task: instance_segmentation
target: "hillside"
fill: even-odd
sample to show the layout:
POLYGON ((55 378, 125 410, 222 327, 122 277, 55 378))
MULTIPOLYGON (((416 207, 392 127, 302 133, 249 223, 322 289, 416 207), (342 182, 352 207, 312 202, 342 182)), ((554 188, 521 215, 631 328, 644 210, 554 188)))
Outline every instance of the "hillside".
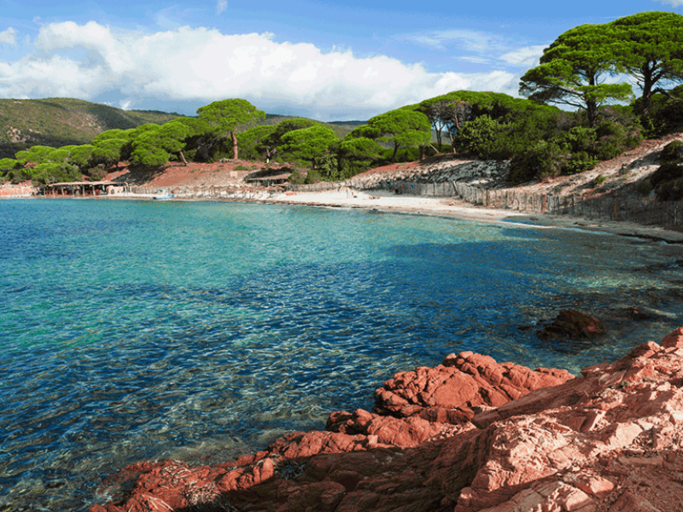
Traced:
MULTIPOLYGON (((342 139, 350 132, 357 127, 368 123, 365 121, 337 121, 327 122, 315 121, 323 125, 330 128, 342 139)), ((266 118, 258 121, 253 125, 276 125, 285 120, 294 118, 298 116, 284 116, 276 114, 266 114, 266 118)), ((245 126, 244 129, 250 128, 252 126, 245 126)))
MULTIPOLYGON (((161 124, 181 116, 175 113, 141 110, 125 110, 107 105, 69 98, 48 98, 31 100, 9 99, 0 99, 0 158, 13 158, 16 152, 35 145, 42 145, 60 147, 65 145, 90 143, 99 133, 112 129, 129 129, 148 123, 161 124)), ((341 139, 353 129, 365 123, 365 121, 336 121, 329 123, 320 123, 333 129, 341 139)), ((267 114, 266 118, 257 122, 258 125, 275 125, 286 119, 294 117, 274 114, 267 114)))
POLYGON ((56 147, 72 144, 82 144, 91 142, 99 133, 113 128, 126 129, 133 128, 146 123, 162 123, 178 117, 178 114, 155 111, 132 110, 128 111, 106 105, 76 99, 60 98, 47 98, 34 100, 0 99, 0 158, 13 157, 16 152, 35 145, 44 145, 56 147))
POLYGON ((654 193, 651 178, 660 166, 660 152, 670 141, 683 140, 683 132, 661 138, 643 141, 638 147, 610 160, 599 163, 593 170, 578 174, 512 186, 506 179, 509 168, 509 161, 483 161, 455 155, 442 155, 420 161, 392 164, 369 170, 342 182, 322 182, 311 185, 283 185, 291 169, 240 160, 186 165, 175 163, 151 174, 124 168, 106 178, 134 185, 134 193, 152 194, 163 188, 180 198, 206 198, 245 200, 260 200, 328 206, 332 205, 421 212, 448 215, 449 209, 466 204, 536 214, 546 213, 606 221, 625 221, 645 226, 666 226, 668 230, 679 231, 683 229, 682 201, 659 201, 654 193), (358 192, 358 201, 343 192, 348 187, 358 192), (264 177, 261 183, 271 188, 259 187, 253 177, 264 177))

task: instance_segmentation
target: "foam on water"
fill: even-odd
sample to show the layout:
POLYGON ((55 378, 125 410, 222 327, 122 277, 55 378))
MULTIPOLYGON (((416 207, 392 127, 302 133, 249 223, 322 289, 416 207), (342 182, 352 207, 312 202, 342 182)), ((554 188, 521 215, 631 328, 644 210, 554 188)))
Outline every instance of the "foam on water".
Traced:
POLYGON ((470 349, 528 366, 564 367, 574 372, 587 365, 617 358, 638 342, 660 338, 682 323, 680 247, 579 232, 360 211, 229 203, 169 203, 60 200, 0 201, 0 347, 0 509, 82 510, 109 497, 95 492, 103 478, 131 462, 171 457, 202 464, 261 448, 287 430, 322 428, 329 411, 372 407, 372 391, 395 372, 438 363, 449 353, 470 349), (606 319, 610 333, 597 343, 542 343, 532 330, 517 329, 546 321, 566 306, 582 309, 606 319), (649 307, 650 320, 633 324, 622 312, 629 307, 649 307))

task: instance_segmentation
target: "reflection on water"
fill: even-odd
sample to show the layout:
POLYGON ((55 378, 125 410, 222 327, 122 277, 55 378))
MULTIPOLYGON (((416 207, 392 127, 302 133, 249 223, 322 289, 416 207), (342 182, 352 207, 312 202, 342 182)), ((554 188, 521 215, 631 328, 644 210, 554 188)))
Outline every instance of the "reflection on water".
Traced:
POLYGON ((584 366, 618 357, 638 342, 660 338, 682 323, 680 248, 588 233, 352 211, 224 203, 176 203, 25 200, 0 202, 1 225, 0 268, 0 341, 3 348, 0 375, 0 507, 84 510, 92 503, 108 499, 95 493, 100 480, 127 464, 144 459, 173 458, 204 463, 263 447, 285 431, 322 427, 329 411, 372 407, 372 391, 396 371, 437 364, 449 353, 469 349, 523 365, 564 367, 576 372, 584 366), (604 318, 610 334, 594 343, 543 343, 535 335, 535 327, 570 306, 604 318), (647 319, 634 323, 626 312, 629 307, 645 308, 647 319))

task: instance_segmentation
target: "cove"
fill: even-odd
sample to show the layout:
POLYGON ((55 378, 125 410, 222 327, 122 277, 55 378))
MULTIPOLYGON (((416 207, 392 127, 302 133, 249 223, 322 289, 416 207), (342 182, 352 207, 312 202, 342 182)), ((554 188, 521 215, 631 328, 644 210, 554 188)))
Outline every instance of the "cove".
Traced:
POLYGON ((203 463, 258 449, 285 431, 321 428, 331 410, 371 409, 372 391, 397 371, 438 364, 448 353, 470 350, 531 367, 564 367, 575 373, 587 365, 615 359, 646 339, 658 339, 682 324, 680 247, 593 233, 352 210, 215 202, 169 203, 61 200, 15 200, 0 202, 0 347, 0 508, 82 510, 108 499, 95 491, 104 477, 137 460, 170 458, 203 463), (569 307, 587 311, 604 320, 609 335, 592 343, 541 342, 533 327, 569 307), (646 308, 649 318, 635 323, 625 313, 629 307, 646 308))

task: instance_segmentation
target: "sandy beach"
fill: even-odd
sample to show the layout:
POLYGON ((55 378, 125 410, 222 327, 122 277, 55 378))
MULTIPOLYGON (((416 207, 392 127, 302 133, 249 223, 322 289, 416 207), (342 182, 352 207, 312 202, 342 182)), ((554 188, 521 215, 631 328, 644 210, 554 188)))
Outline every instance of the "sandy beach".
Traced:
POLYGON ((464 201, 451 198, 425 197, 421 196, 397 195, 383 191, 373 191, 372 195, 365 192, 343 189, 339 191, 311 192, 290 192, 273 195, 263 202, 338 208, 358 208, 397 213, 439 216, 480 222, 503 223, 513 223, 534 228, 544 228, 577 229, 610 233, 618 235, 665 241, 671 243, 683 243, 683 233, 654 226, 644 226, 633 223, 586 219, 562 215, 540 214, 532 214, 510 210, 478 207, 464 201))

